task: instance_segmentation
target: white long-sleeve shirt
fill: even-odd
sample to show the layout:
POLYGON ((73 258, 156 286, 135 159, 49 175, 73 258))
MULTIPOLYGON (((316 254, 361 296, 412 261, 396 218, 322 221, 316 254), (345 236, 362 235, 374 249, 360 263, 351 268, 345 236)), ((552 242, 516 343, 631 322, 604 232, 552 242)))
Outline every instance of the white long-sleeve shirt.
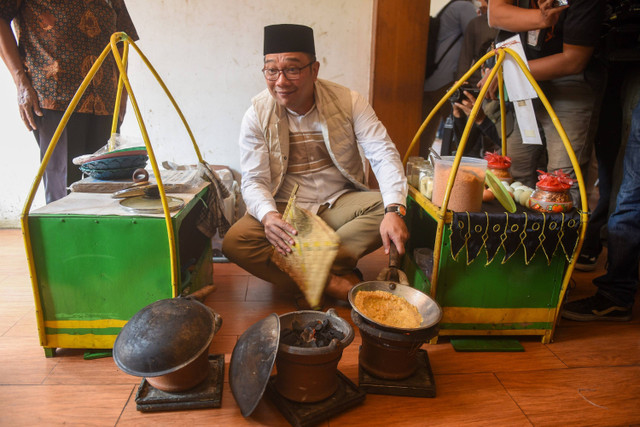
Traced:
MULTIPOLYGON (((282 185, 275 198, 271 194, 268 148, 259 124, 255 110, 252 105, 244 115, 241 126, 240 141, 242 178, 242 193, 249 214, 260 220, 270 211, 276 211, 276 202, 286 202, 295 182, 299 184, 296 201, 300 206, 315 213, 322 204, 331 204, 343 193, 354 187, 334 166, 313 173, 301 175, 286 174, 282 185)), ((379 183, 384 205, 395 204, 406 204, 407 185, 399 153, 369 103, 355 91, 351 91, 354 132, 358 143, 369 163, 379 183)), ((302 116, 287 109, 287 116, 290 133, 317 132, 322 130, 318 110, 314 107, 302 116)))

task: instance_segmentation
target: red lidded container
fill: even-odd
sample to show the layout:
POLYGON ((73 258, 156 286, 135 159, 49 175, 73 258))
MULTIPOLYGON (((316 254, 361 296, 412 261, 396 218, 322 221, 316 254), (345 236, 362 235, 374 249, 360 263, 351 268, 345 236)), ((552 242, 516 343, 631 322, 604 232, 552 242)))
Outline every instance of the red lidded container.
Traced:
POLYGON ((487 160, 487 169, 491 171, 500 181, 505 181, 510 184, 513 182, 513 178, 510 172, 511 158, 507 156, 500 155, 496 152, 487 152, 484 156, 485 160, 487 160))
POLYGON ((574 182, 574 180, 560 170, 554 173, 550 173, 539 171, 540 175, 536 184, 536 189, 531 196, 529 200, 529 208, 545 213, 557 213, 569 211, 573 206, 572 199, 569 193, 569 190, 574 182))

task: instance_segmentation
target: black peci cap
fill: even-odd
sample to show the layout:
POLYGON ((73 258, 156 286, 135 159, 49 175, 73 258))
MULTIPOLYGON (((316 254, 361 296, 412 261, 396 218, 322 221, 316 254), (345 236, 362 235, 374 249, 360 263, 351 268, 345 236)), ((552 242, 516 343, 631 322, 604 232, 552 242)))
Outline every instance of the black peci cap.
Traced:
POLYGON ((272 25, 264 27, 264 55, 276 53, 289 52, 303 52, 315 55, 315 46, 312 28, 303 25, 289 24, 281 24, 277 25, 272 25))

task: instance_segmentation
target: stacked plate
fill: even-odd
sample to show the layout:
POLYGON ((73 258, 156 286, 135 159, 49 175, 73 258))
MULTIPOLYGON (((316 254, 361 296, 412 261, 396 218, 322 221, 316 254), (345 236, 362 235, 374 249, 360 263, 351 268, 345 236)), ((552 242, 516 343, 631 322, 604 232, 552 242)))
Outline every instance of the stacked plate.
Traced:
POLYGON ((146 148, 134 150, 121 150, 110 152, 97 156, 92 156, 85 162, 80 165, 80 170, 85 174, 95 179, 108 180, 126 178, 130 178, 136 169, 145 167, 148 159, 146 148))

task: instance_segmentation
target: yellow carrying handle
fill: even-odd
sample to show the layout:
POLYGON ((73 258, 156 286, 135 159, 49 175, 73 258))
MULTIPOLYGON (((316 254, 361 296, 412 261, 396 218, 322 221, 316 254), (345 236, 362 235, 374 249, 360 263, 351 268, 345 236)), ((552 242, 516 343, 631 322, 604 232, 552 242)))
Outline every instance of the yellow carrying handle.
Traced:
MULTIPOLYGON (((506 136, 505 99, 503 84, 503 64, 507 54, 513 58, 523 72, 541 100, 557 131, 569 156, 578 183, 581 200, 581 208, 580 212, 581 228, 577 246, 573 254, 580 252, 586 230, 588 218, 588 205, 583 175, 571 144, 554 110, 524 62, 515 51, 505 46, 490 51, 477 61, 447 92, 428 115, 418 130, 407 150, 403 159, 403 166, 406 164, 412 150, 417 145, 424 130, 437 112, 448 100, 487 59, 497 55, 496 63, 482 87, 477 99, 468 117, 454 160, 448 180, 442 205, 437 214, 437 230, 433 248, 440 248, 442 243, 447 207, 459 165, 473 124, 490 85, 494 78, 498 77, 498 83, 501 119, 502 153, 507 154, 506 136)), ((564 276, 561 290, 553 321, 553 329, 550 335, 552 337, 560 309, 577 257, 572 256, 564 276)), ((435 299, 441 254, 441 250, 434 250, 433 268, 430 293, 435 299)))
MULTIPOLYGON (((114 111, 112 122, 111 134, 116 133, 119 119, 119 115, 121 104, 122 99, 123 79, 122 75, 119 76, 115 102, 114 111)), ((126 70, 128 60, 129 44, 125 42, 123 48, 123 55, 122 60, 124 66, 126 70)), ((112 141, 110 138, 109 143, 108 151, 113 151, 112 141)))
POLYGON ((134 93, 126 73, 126 65, 128 57, 129 46, 133 47, 166 93, 183 123, 189 135, 199 163, 204 163, 201 154, 189 125, 172 95, 156 71, 142 52, 128 35, 123 32, 116 32, 110 37, 110 42, 96 60, 70 102, 50 142, 31 187, 20 218, 28 264, 30 272, 36 310, 37 323, 41 346, 47 346, 44 326, 42 306, 38 289, 38 284, 30 235, 28 216, 36 193, 47 165, 63 131, 76 107, 90 83, 110 52, 113 54, 117 66, 120 73, 111 129, 112 135, 116 131, 123 87, 126 88, 132 106, 149 156, 150 162, 158 184, 167 230, 171 265, 172 293, 174 297, 178 295, 178 262, 173 225, 166 195, 155 155, 134 93), (122 58, 117 46, 121 41, 124 45, 122 58))

